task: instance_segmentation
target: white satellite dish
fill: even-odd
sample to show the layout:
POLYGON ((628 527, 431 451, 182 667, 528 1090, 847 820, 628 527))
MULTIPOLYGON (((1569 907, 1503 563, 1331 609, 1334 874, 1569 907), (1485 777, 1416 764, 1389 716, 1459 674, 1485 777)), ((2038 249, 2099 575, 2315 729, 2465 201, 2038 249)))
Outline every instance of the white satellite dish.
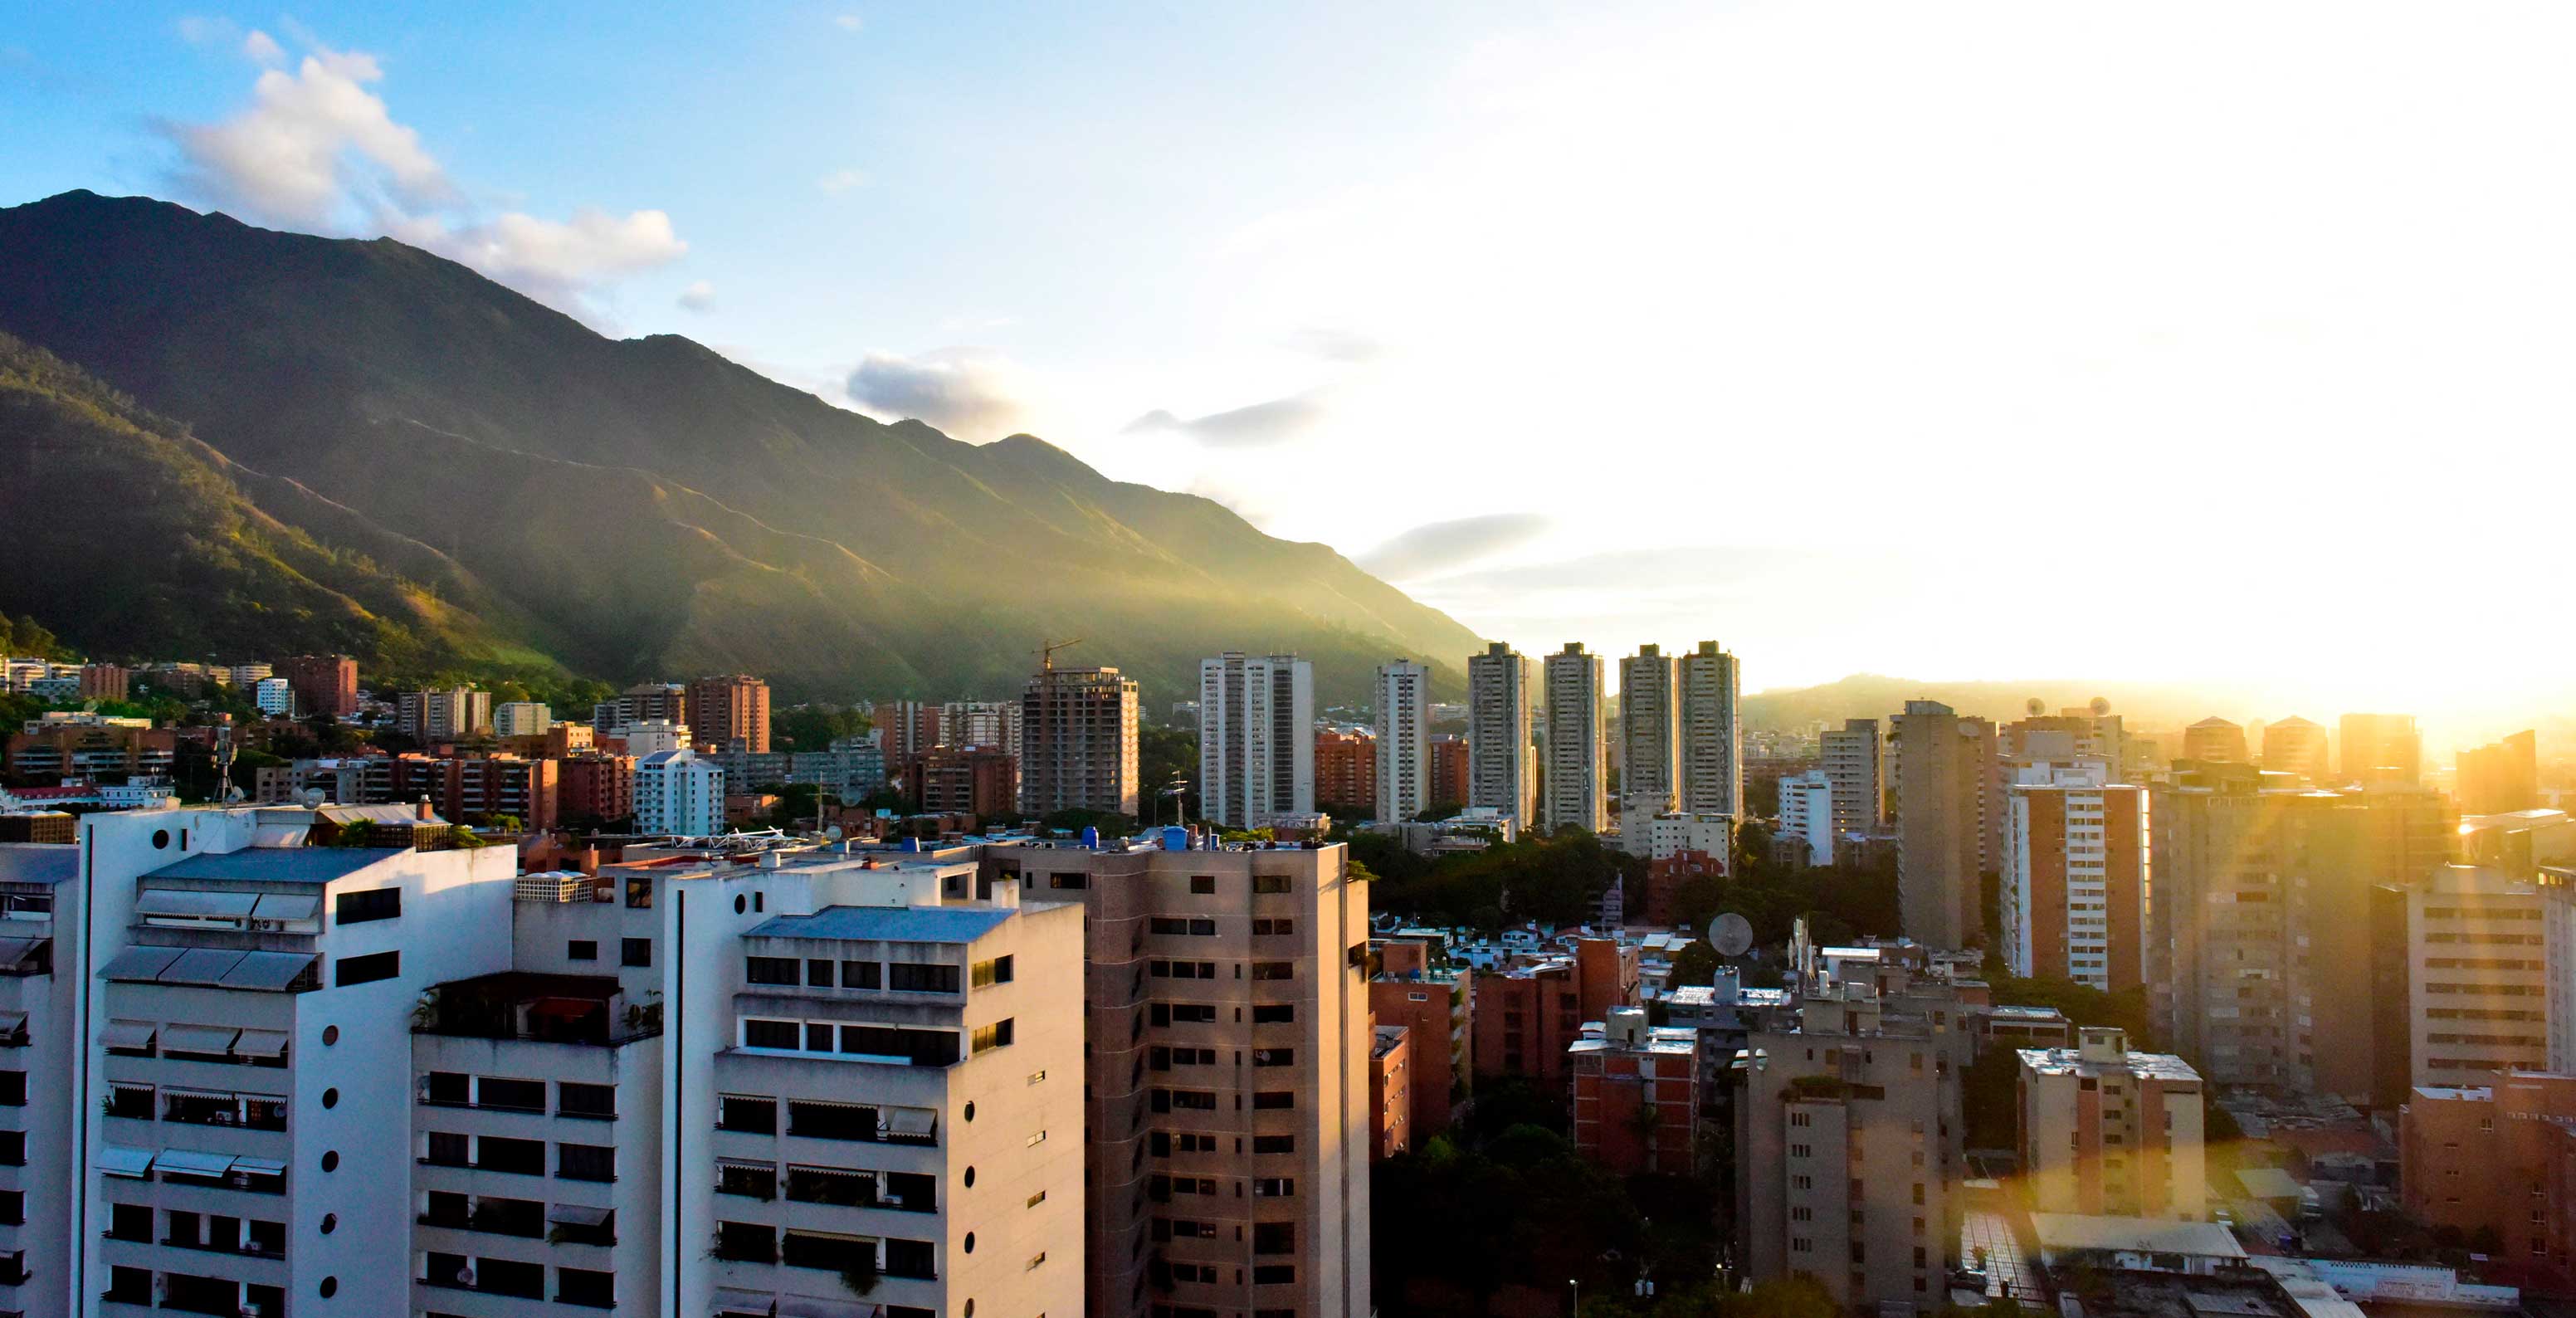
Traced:
POLYGON ((1751 949, 1755 933, 1748 919, 1740 913, 1726 912, 1711 920, 1707 939, 1720 956, 1729 958, 1740 957, 1751 949))
POLYGON ((825 835, 828 840, 837 842, 843 839, 845 835, 844 829, 837 825, 825 829, 825 835))

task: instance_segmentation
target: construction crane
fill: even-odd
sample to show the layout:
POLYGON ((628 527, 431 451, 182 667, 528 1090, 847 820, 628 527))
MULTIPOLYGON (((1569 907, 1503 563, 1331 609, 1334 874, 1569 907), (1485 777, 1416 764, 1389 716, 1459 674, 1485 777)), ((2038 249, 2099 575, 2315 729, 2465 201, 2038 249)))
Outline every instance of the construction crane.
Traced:
POLYGON ((1042 671, 1051 671, 1053 653, 1083 643, 1082 637, 1071 640, 1045 643, 1039 652, 1042 658, 1042 671))

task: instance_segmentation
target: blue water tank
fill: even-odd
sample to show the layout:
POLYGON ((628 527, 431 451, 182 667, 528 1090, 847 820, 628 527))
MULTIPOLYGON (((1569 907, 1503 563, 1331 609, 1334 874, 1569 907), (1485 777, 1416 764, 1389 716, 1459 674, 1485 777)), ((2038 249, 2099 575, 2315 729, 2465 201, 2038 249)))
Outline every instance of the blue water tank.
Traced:
POLYGON ((1187 828, 1180 826, 1166 826, 1162 831, 1162 849, 1166 851, 1184 851, 1189 849, 1189 836, 1187 828))
POLYGON ((910 853, 920 851, 919 838, 911 836, 906 836, 901 840, 898 851, 910 853))
POLYGON ((1081 844, 1086 848, 1097 849, 1101 843, 1097 827, 1086 826, 1081 830, 1080 837, 1081 844))

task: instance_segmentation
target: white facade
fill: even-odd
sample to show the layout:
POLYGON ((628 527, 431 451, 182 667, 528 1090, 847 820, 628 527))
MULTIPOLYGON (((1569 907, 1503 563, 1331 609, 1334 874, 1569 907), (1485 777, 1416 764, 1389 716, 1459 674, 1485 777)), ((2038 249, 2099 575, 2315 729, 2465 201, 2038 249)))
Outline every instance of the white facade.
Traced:
POLYGON ((1206 816, 1225 828, 1245 829, 1265 828, 1284 815, 1313 814, 1315 801, 1313 672, 1311 663, 1290 655, 1252 656, 1233 652, 1201 662, 1199 793, 1206 816))
POLYGON ((1417 662, 1399 660, 1378 667, 1375 692, 1377 775, 1377 823, 1400 823, 1410 820, 1429 805, 1429 668, 1417 662))
POLYGON ((294 698, 291 684, 285 678, 265 677, 253 684, 255 705, 262 714, 273 717, 291 716, 294 711, 294 698))
POLYGON ((1820 737, 1823 768, 1833 788, 1833 830, 1836 835, 1879 828, 1885 821, 1885 780, 1883 748, 1876 719, 1849 719, 1842 730, 1825 730, 1820 737))
POLYGON ((646 719, 627 723, 620 734, 626 741, 626 753, 639 759, 666 752, 692 748, 692 734, 688 725, 667 719, 646 719))
POLYGON ((542 702, 514 702, 501 703, 495 708, 494 723, 496 735, 501 737, 542 736, 549 730, 553 723, 550 707, 542 702))
POLYGON ((711 836, 723 832, 725 781, 722 769, 689 749, 658 752, 638 759, 635 774, 636 829, 641 833, 693 837, 711 836))
POLYGON ((1546 750, 1542 826, 1550 830, 1571 824, 1598 834, 1607 828, 1602 723, 1603 660, 1585 652, 1582 643, 1570 642, 1562 651, 1545 657, 1546 750))
POLYGON ((1642 645, 1638 654, 1621 660, 1618 727, 1621 744, 1621 795, 1665 800, 1678 793, 1680 736, 1676 663, 1655 645, 1642 645))
POLYGON ((1533 664, 1501 642, 1494 642, 1485 653, 1468 658, 1470 699, 1468 705, 1469 805, 1507 813, 1523 828, 1535 822, 1537 783, 1532 721, 1533 664))
POLYGON ((1677 748, 1679 809, 1691 813, 1739 816, 1743 813, 1741 733, 1738 716, 1740 675, 1736 658, 1713 641, 1705 641, 1676 660, 1677 748))
POLYGON ((1646 857, 1656 860, 1665 859, 1681 851, 1694 851, 1725 858, 1732 864, 1735 819, 1731 816, 1672 811, 1655 817, 1648 823, 1646 857))
POLYGON ((1833 791, 1830 776, 1821 769, 1783 778, 1778 782, 1780 835, 1800 837, 1807 845, 1810 865, 1832 864, 1834 856, 1834 828, 1833 791))

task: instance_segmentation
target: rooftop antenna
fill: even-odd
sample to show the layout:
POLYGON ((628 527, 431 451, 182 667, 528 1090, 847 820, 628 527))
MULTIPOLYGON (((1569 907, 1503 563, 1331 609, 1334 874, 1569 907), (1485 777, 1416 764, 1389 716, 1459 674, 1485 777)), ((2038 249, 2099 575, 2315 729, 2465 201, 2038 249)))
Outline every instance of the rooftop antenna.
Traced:
POLYGON ((1084 643, 1082 637, 1070 640, 1044 643, 1040 651, 1042 658, 1042 671, 1052 671, 1052 657, 1056 651, 1084 643))

